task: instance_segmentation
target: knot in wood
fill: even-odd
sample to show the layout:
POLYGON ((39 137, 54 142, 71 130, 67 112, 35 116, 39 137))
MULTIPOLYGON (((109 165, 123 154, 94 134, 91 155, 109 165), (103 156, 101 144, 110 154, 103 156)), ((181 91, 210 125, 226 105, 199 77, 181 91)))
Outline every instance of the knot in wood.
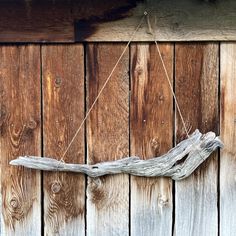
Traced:
POLYGON ((56 77, 55 82, 55 87, 59 88, 60 87, 62 83, 62 79, 60 77, 56 77))
POLYGON ((13 210, 14 208, 14 210, 17 209, 19 206, 19 202, 16 197, 13 197, 10 201, 10 203, 9 203, 13 210))
POLYGON ((26 125, 28 129, 35 129, 37 126, 37 122, 35 120, 31 120, 26 124, 28 125, 26 125))
POLYGON ((152 148, 153 149, 155 153, 159 153, 160 145, 160 141, 159 143, 158 138, 153 138, 150 143, 152 148))
POLYGON ((164 97, 161 93, 161 95, 159 95, 159 99, 162 103, 164 101, 164 97))
POLYGON ((98 177, 99 178, 95 178, 91 181, 91 185, 94 187, 98 187, 102 185, 102 179, 98 177))
POLYGON ((168 199, 166 199, 160 198, 159 201, 158 201, 160 206, 166 206, 168 203, 168 199))
POLYGON ((62 187, 60 182, 56 181, 57 182, 52 183, 51 187, 51 191, 56 194, 57 193, 61 190, 61 186, 62 187))
POLYGON ((139 67, 136 67, 135 71, 139 77, 140 74, 141 76, 143 72, 143 68, 141 66, 137 66, 139 67))
POLYGON ((63 143, 60 139, 57 143, 60 148, 62 147, 63 143))

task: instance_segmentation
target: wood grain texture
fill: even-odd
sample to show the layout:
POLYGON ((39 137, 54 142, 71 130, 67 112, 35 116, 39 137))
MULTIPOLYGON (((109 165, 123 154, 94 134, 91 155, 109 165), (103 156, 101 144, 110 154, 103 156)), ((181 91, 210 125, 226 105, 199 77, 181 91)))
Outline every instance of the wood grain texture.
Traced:
MULTIPOLYGON (((218 132, 218 124, 219 120, 218 115, 218 51, 218 44, 191 43, 189 44, 177 44, 175 54, 176 55, 175 68, 176 76, 175 81, 177 98, 188 128, 192 130, 198 128, 203 132, 211 131, 218 132)), ((176 236, 188 235, 205 236, 209 235, 216 236, 218 232, 217 189, 217 155, 213 154, 213 158, 208 159, 194 174, 187 179, 180 182, 176 183, 175 193, 175 230, 176 236)), ((178 113, 177 115, 176 126, 176 141, 178 142, 186 136, 178 113)))
POLYGON ((28 1, 22 0, 16 1, 0 1, 0 42, 59 42, 63 41, 69 42, 74 41, 74 28, 70 1, 56 1, 50 0, 44 1, 32 0, 28 1))
POLYGON ((79 20, 82 30, 85 23, 89 20, 91 24, 84 28, 85 32, 79 32, 79 35, 84 37, 87 33, 85 29, 89 30, 93 29, 92 23, 94 19, 96 22, 113 21, 125 17, 129 11, 131 9, 136 6, 136 1, 132 0, 108 1, 110 0, 72 0, 74 1, 62 0, 58 1, 52 0, 41 1, 37 0, 32 0, 28 1, 22 0, 13 1, 0 1, 0 42, 72 42, 75 40, 74 25, 75 20, 79 20))
MULTIPOLYGON (((166 152, 172 147, 173 125, 173 104, 171 92, 169 88, 161 62, 154 44, 133 44, 131 48, 131 57, 132 75, 131 90, 131 113, 130 117, 131 137, 131 155, 137 155, 144 159, 147 159, 154 156, 158 156, 166 152)), ((172 181, 167 178, 154 178, 132 177, 131 186, 131 235, 171 235, 172 231, 172 181)), ((164 59, 170 78, 173 78, 173 44, 161 44, 160 49, 164 59)))
MULTIPOLYGON (((43 128, 44 142, 44 155, 60 159, 80 124, 84 116, 85 105, 84 102, 84 56, 83 45, 69 45, 48 45, 42 47, 43 95, 43 118, 44 124, 43 128)), ((85 231, 85 177, 82 175, 77 175, 70 173, 44 173, 44 207, 45 235, 84 235, 85 231)), ((84 133, 83 128, 66 155, 64 160, 74 163, 84 163, 84 133)))
POLYGON ((235 91, 236 83, 236 43, 221 43, 221 59, 220 61, 221 73, 221 136, 225 143, 225 147, 220 156, 220 236, 231 236, 236 235, 236 205, 235 201, 236 197, 236 190, 235 186, 236 178, 235 172, 236 168, 236 148, 235 144, 236 136, 236 131, 235 127, 236 121, 236 95, 235 91))
POLYGON ((41 235, 41 204, 40 173, 32 170, 27 170, 21 167, 13 168, 9 165, 9 161, 19 155, 34 154, 41 154, 40 109, 40 50, 39 46, 26 45, 28 46, 1 46, 0 49, 0 114, 0 146, 1 173, 0 177, 1 193, 0 200, 1 216, 0 235, 41 235))
MULTIPOLYGON (((107 17, 107 18, 102 14, 98 16, 91 15, 84 24, 78 24, 76 28, 76 39, 79 41, 128 41, 143 15, 144 11, 149 12, 150 23, 156 36, 158 41, 203 41, 236 40, 236 2, 233 0, 222 1, 192 0, 158 0, 148 0, 146 1, 129 1, 132 3, 137 3, 136 7, 132 7, 126 14, 122 15, 115 21, 112 20, 116 14, 116 10, 111 14, 111 18, 107 17)), ((136 35, 133 41, 153 41, 153 37, 146 21, 142 26, 136 35)))
MULTIPOLYGON (((115 71, 108 84, 91 113, 87 125, 88 161, 89 164, 110 160, 119 159, 129 154, 129 121, 128 123, 129 111, 128 101, 129 95, 129 79, 128 75, 129 59, 129 55, 127 50, 115 71)), ((105 236, 120 235, 129 235, 129 179, 128 175, 119 175, 117 176, 108 176, 92 179, 88 178, 87 195, 87 236, 103 235, 105 236)), ((125 47, 125 44, 89 44, 87 48, 87 108, 90 107, 101 88, 121 54, 125 47)))
MULTIPOLYGON (((117 1, 103 0, 72 0, 74 1, 62 0, 59 1, 51 0, 44 1, 34 0, 27 1, 23 0, 15 1, 0 1, 0 42, 73 42, 74 40, 82 42, 87 41, 93 42, 96 41, 128 41, 132 33, 138 24, 145 10, 149 13, 150 21, 159 41, 167 41, 218 40, 236 40, 236 2, 233 0, 222 1, 204 0, 181 0, 177 1, 173 0, 148 0, 144 1, 134 0, 121 0, 117 1)), ((140 29, 133 40, 137 41, 153 41, 147 22, 140 29)))

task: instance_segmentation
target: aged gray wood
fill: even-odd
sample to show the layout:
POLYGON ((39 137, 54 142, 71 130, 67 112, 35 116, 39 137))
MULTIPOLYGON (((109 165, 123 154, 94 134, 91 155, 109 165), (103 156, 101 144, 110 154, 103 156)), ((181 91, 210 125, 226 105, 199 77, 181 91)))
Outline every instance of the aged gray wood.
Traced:
MULTIPOLYGON (((50 45, 42 46, 42 81, 43 103, 43 124, 44 150, 43 155, 48 156, 61 157, 72 138, 76 129, 83 119, 84 115, 84 49, 82 44, 70 44, 64 45, 59 44, 55 45, 50 45)), ((85 176, 81 175, 76 175, 72 173, 47 172, 43 173, 44 221, 44 235, 85 235, 85 176)), ((71 146, 64 158, 65 161, 73 163, 84 163, 85 151, 83 130, 77 135, 76 145, 71 146)))
MULTIPOLYGON (((100 162, 117 160, 129 155, 129 105, 128 101, 129 97, 129 53, 126 51, 114 72, 110 80, 90 114, 86 123, 87 157, 87 163, 92 164, 100 162)), ((128 175, 122 174, 114 176, 106 176, 94 179, 88 177, 86 194, 87 200, 87 212, 86 217, 87 221, 86 236, 115 236, 120 235, 125 236, 129 236, 129 179, 128 175)), ((126 44, 97 43, 87 45, 86 50, 86 97, 87 111, 92 105, 98 95, 108 76, 124 49, 126 44)))
MULTIPOLYGON (((218 44, 214 43, 195 43, 180 43, 175 45, 175 93, 186 124, 189 129, 194 129, 199 128, 204 133, 211 131, 218 133, 219 120, 218 115, 218 62, 219 58, 218 49, 218 44)), ((175 236, 189 235, 194 236, 218 236, 217 181, 217 173, 218 167, 216 151, 206 162, 187 179, 175 184, 175 236)), ((179 114, 176 111, 176 142, 181 141, 185 133, 179 114)))
POLYGON ((27 235, 33 235, 38 236, 42 235, 42 231, 41 190, 41 173, 21 168, 13 168, 9 165, 9 161, 20 155, 24 155, 29 152, 32 155, 41 155, 41 125, 40 118, 41 114, 40 109, 40 47, 37 45, 1 45, 0 50, 0 144, 0 215, 0 236, 27 235))
MULTIPOLYGON (((130 48, 131 61, 130 65, 131 71, 130 96, 130 155, 139 157, 144 160, 163 155, 170 150, 173 146, 173 98, 158 52, 154 43, 133 43, 130 48)), ((132 176, 130 190, 130 236, 161 235, 172 236, 172 218, 173 214, 172 179, 164 177, 157 177, 149 178, 132 176), (149 222, 147 225, 145 222, 149 222)), ((173 74, 174 45, 169 43, 159 43, 159 47, 172 84, 173 74)))
POLYGON ((221 71, 221 127, 220 131, 223 139, 225 143, 225 149, 219 154, 221 155, 220 162, 220 236, 232 236, 236 235, 236 187, 236 147, 235 143, 236 137, 236 131, 235 127, 236 121, 236 95, 235 91, 236 83, 236 43, 222 43, 220 48, 221 50, 221 57, 220 61, 221 71))
POLYGON ((11 165, 23 166, 29 168, 50 171, 66 171, 84 173, 92 177, 97 177, 109 174, 127 173, 138 176, 145 176, 149 177, 160 176, 168 176, 175 180, 180 180, 187 177, 204 161, 209 157, 209 155, 219 147, 223 147, 223 143, 221 142, 220 138, 216 136, 214 132, 209 132, 205 134, 201 134, 197 129, 188 139, 184 140, 166 154, 162 155, 161 157, 144 160, 140 160, 139 157, 129 157, 122 159, 113 161, 103 162, 91 165, 83 164, 73 164, 63 163, 57 160, 49 158, 42 158, 31 156, 20 157, 10 162, 11 165))
MULTIPOLYGON (((183 0, 176 1, 174 0, 167 0, 163 1, 159 0, 149 0, 138 2, 136 7, 132 9, 117 20, 106 20, 104 15, 100 15, 92 16, 84 21, 87 24, 78 24, 76 31, 76 41, 128 41, 132 33, 139 22, 145 10, 149 13, 149 24, 146 21, 139 30, 134 39, 134 41, 153 41, 153 37, 150 33, 150 25, 152 25, 158 41, 209 41, 218 40, 216 41, 232 40, 236 40, 236 2, 233 0, 223 1, 183 0), (100 19, 94 22, 93 19, 100 19)), ((116 18, 112 14, 112 18, 116 18)))

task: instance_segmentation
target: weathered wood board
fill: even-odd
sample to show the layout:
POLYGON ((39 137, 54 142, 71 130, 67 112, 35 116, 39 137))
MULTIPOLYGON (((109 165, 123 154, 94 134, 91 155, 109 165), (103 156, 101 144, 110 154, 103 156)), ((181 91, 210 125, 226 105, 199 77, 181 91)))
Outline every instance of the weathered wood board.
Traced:
POLYGON ((9 161, 22 154, 30 153, 38 155, 41 154, 41 146, 40 91, 40 46, 26 45, 28 46, 1 46, 0 49, 0 139, 0 157, 1 163, 0 184, 1 188, 0 203, 1 216, 0 235, 41 235, 41 189, 40 172, 38 172, 20 167, 13 168, 9 165, 9 161))
MULTIPOLYGON (((173 83, 180 106, 190 132, 197 128, 204 133, 211 130, 218 133, 220 124, 221 139, 225 144, 219 161, 217 153, 211 157, 188 179, 173 183, 169 179, 132 177, 126 175, 108 176, 91 179, 79 174, 65 173, 42 173, 8 165, 9 161, 21 155, 47 156, 59 159, 79 126, 86 112, 92 103, 124 48, 125 44, 104 43, 40 45, 0 45, 0 146, 1 224, 0 235, 110 235, 190 235, 213 235, 232 236, 236 234, 235 179, 235 96, 235 73, 236 43, 222 43, 220 49, 218 43, 191 43, 159 43, 169 74, 176 77, 173 83), (219 112, 219 96, 221 100, 221 108, 219 112)), ((128 156, 137 155, 145 159, 166 153, 172 146, 174 132, 177 143, 185 137, 184 130, 172 99, 154 44, 140 43, 133 43, 125 54, 115 73, 91 114, 84 128, 79 134, 66 156, 65 161, 73 163, 94 163, 118 159, 128 156)), ((120 18, 113 22, 124 21, 120 18)))
MULTIPOLYGON (((149 13, 150 22, 159 41, 191 41, 236 40, 236 2, 233 0, 222 1, 224 0, 181 0, 177 1, 173 0, 149 0, 145 1, 133 0, 122 0, 118 1, 102 0, 76 0, 72 1, 64 0, 59 1, 51 0, 43 1, 33 0, 29 1, 19 0, 17 1, 0 1, 0 42, 43 42, 104 41, 128 41, 132 33, 138 24, 145 10, 149 13)), ((138 41, 153 41, 153 37, 150 33, 149 27, 146 20, 133 40, 138 41)))
MULTIPOLYGON (((83 45, 62 45, 42 46, 42 52, 43 112, 43 126, 44 148, 44 154, 56 158, 60 158, 74 135, 76 130, 83 119, 85 110, 84 97, 84 52, 83 45)), ((85 235, 85 179, 84 175, 77 175, 70 173, 56 173, 44 173, 43 178, 44 200, 44 231, 46 235, 85 235)), ((64 161, 75 163, 83 163, 85 158, 84 137, 84 130, 83 128, 77 137, 76 141, 71 147, 65 157, 64 161)))
POLYGON ((236 134, 235 126, 236 122, 236 94, 235 90, 236 86, 236 43, 222 43, 220 48, 221 56, 220 62, 221 74, 221 130, 220 128, 221 135, 225 143, 225 148, 221 151, 220 158, 220 236, 231 236, 236 235, 236 201, 235 203, 236 195, 236 190, 235 186, 236 178, 236 144, 235 146, 236 134))
POLYGON ((27 1, 23 0, 11 1, 4 1, 0 0, 0 42, 65 42, 74 41, 74 29, 73 20, 71 12, 71 6, 70 1, 65 0, 59 1, 55 1, 51 0, 43 1, 33 0, 27 1))
MULTIPOLYGON (((218 87, 219 47, 217 43, 191 43, 189 44, 176 44, 175 55, 175 88, 178 101, 189 129, 194 130, 197 126, 202 132, 213 131, 218 132, 218 125, 219 121, 218 112, 218 87)), ((218 167, 217 158, 217 154, 212 154, 215 156, 208 160, 192 175, 187 179, 175 183, 175 232, 176 236, 188 235, 197 236, 201 235, 206 236, 210 235, 214 236, 218 235, 218 208, 217 203, 218 199, 217 192, 217 171, 218 167)), ((178 112, 177 114, 176 127, 176 141, 178 142, 184 138, 185 134, 178 112)))
MULTIPOLYGON (((155 44, 144 44, 138 43, 131 45, 131 93, 130 116, 130 131, 131 155, 137 155, 144 159, 147 159, 154 156, 158 156, 166 152, 172 147, 173 127, 173 102, 172 97, 159 56, 157 52, 155 44)), ((168 178, 157 178, 131 177, 131 201, 130 205, 131 215, 131 235, 172 235, 172 181, 168 178)), ((159 46, 163 55, 171 80, 173 76, 173 44, 164 44, 159 46)))
POLYGON ((149 23, 146 21, 135 36, 134 41, 153 41, 153 36, 150 32, 150 24, 158 41, 190 41, 235 40, 236 38, 236 2, 233 0, 224 1, 184 0, 149 0, 147 1, 137 1, 137 6, 130 9, 127 17, 127 13, 117 21, 107 20, 102 14, 100 17, 92 16, 84 22, 84 28, 82 24, 78 24, 76 28, 76 41, 128 41, 132 33, 138 24, 144 12, 147 11, 150 19, 149 23))
MULTIPOLYGON (((91 113, 87 123, 87 143, 88 147, 87 160, 88 163, 94 163, 111 160, 112 158, 119 159, 129 154, 129 73, 129 53, 127 51, 115 71, 112 77, 91 113)), ((108 236, 116 235, 129 236, 129 176, 122 174, 117 176, 108 176, 97 178, 88 178, 87 193, 87 236, 99 236, 101 235, 108 236)), ((125 44, 98 44, 89 44, 86 49, 87 59, 87 110, 88 110, 99 92, 125 47, 125 44)))

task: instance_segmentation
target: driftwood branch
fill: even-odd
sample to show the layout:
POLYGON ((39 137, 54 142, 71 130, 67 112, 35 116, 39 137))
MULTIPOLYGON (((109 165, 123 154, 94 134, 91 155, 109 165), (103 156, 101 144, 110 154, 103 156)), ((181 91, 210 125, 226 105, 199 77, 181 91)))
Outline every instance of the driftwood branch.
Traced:
POLYGON ((83 173, 91 177, 97 177, 109 174, 114 174, 125 173, 140 176, 152 177, 157 176, 168 176, 175 180, 179 180, 187 177, 204 161, 209 157, 211 153, 219 147, 223 148, 223 144, 219 138, 212 131, 202 135, 197 129, 189 138, 181 142, 167 153, 161 156, 146 160, 142 160, 138 157, 129 157, 118 160, 98 163, 93 165, 83 164, 74 164, 64 163, 52 158, 46 158, 31 156, 20 157, 17 159, 11 161, 10 164, 35 169, 47 171, 65 171, 83 173))

